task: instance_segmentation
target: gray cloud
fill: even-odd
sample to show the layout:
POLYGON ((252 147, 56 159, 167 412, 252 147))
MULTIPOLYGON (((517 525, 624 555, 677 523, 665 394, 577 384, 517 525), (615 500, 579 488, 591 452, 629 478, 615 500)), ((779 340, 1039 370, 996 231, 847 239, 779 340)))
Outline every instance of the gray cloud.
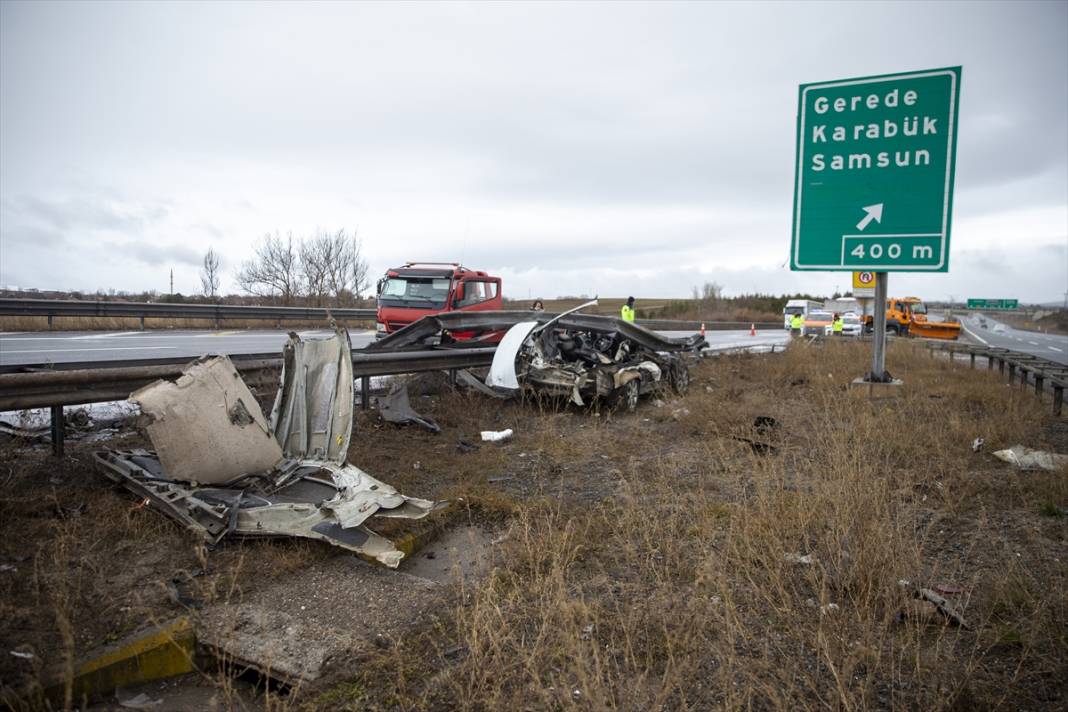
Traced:
POLYGON ((111 243, 110 247, 115 250, 120 251, 126 256, 150 265, 186 265, 197 267, 201 265, 203 255, 195 250, 179 245, 159 245, 148 242, 139 242, 111 243))
MULTIPOLYGON (((76 280, 125 288, 158 287, 159 276, 128 265, 182 266, 186 292, 196 287, 195 266, 210 243, 235 265, 265 231, 310 232, 320 225, 358 225, 377 266, 422 256, 455 259, 538 276, 544 296, 576 270, 599 270, 603 293, 628 291, 638 269, 663 270, 662 288, 688 292, 671 274, 721 268, 745 291, 745 281, 768 288, 834 284, 839 275, 793 275, 778 269, 788 251, 797 86, 801 82, 960 64, 963 70, 955 216, 953 279, 1018 278, 1015 270, 992 271, 968 255, 986 250, 1007 217, 1030 210, 1026 247, 1068 239, 1055 213, 1068 208, 1068 3, 498 4, 128 4, 4 2, 0 6, 0 241, 7 275, 18 264, 18 282, 44 281, 63 268, 76 280), (48 273, 32 255, 49 241, 74 248, 52 256, 48 273), (85 245, 100 239, 123 247, 124 258, 109 261, 85 245)), ((1024 278, 1037 293, 1064 291, 1058 265, 1036 263, 1024 278)))

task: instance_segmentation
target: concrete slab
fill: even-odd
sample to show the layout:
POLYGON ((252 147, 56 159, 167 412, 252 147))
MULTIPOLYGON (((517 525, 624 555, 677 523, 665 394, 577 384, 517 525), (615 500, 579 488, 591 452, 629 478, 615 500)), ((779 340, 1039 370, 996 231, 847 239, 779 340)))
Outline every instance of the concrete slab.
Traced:
POLYGON ((196 620, 199 646, 222 663, 237 668, 248 668, 290 685, 313 681, 323 676, 334 661, 341 662, 357 651, 391 637, 419 620, 436 600, 436 584, 428 580, 367 563, 355 556, 340 555, 308 569, 281 576, 272 584, 244 594, 233 600, 212 605, 202 610, 196 620))
POLYGON ((888 383, 878 383, 866 381, 863 377, 858 377, 851 382, 850 389, 856 396, 876 400, 900 397, 903 393, 904 382, 899 379, 894 379, 888 383))

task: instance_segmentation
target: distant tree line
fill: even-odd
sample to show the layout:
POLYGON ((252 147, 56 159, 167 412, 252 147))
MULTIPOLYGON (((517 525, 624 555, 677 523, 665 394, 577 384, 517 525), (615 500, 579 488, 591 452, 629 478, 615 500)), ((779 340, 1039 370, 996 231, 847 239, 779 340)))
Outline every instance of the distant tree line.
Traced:
POLYGON ((252 256, 240 264, 234 275, 235 282, 243 294, 221 295, 223 268, 219 253, 211 246, 204 255, 199 273, 200 292, 192 295, 161 293, 156 290, 137 292, 101 288, 91 292, 28 289, 24 290, 0 290, 0 295, 17 298, 82 299, 170 303, 213 303, 237 305, 329 306, 346 307, 361 306, 370 285, 369 266, 363 254, 362 241, 357 235, 343 229, 333 232, 320 230, 308 237, 295 237, 293 233, 266 235, 254 246, 252 256))
POLYGON ((291 232, 284 237, 277 233, 265 236, 255 247, 253 256, 241 265, 235 277, 239 287, 246 293, 277 300, 289 306, 302 297, 305 304, 315 306, 348 306, 357 302, 369 286, 369 268, 362 251, 362 243, 355 233, 350 234, 343 229, 332 233, 318 231, 314 236, 295 238, 291 232))

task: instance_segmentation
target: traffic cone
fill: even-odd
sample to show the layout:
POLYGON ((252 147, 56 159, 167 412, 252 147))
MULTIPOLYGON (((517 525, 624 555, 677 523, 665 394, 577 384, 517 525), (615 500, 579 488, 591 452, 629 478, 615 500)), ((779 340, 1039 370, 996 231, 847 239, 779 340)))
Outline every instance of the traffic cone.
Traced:
POLYGON ((755 323, 751 323, 750 334, 748 335, 752 336, 756 336, 755 323))
POLYGON ((700 335, 705 338, 705 331, 706 333, 705 326, 705 325, 702 321, 700 329, 700 335))

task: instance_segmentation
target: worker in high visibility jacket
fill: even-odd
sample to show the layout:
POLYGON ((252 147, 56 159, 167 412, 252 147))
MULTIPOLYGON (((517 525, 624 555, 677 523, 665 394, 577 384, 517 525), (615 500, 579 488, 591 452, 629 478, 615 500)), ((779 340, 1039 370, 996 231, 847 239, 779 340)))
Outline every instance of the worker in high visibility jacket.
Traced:
POLYGON ((791 319, 790 326, 792 335, 796 336, 800 336, 804 323, 803 315, 799 314, 794 314, 791 319))
POLYGON ((833 336, 842 336, 843 332, 844 325, 844 321, 840 314, 835 314, 832 324, 832 328, 833 336))
POLYGON ((621 308, 621 318, 627 322, 634 322, 635 318, 634 301, 635 301, 633 296, 627 298, 627 302, 621 308))

